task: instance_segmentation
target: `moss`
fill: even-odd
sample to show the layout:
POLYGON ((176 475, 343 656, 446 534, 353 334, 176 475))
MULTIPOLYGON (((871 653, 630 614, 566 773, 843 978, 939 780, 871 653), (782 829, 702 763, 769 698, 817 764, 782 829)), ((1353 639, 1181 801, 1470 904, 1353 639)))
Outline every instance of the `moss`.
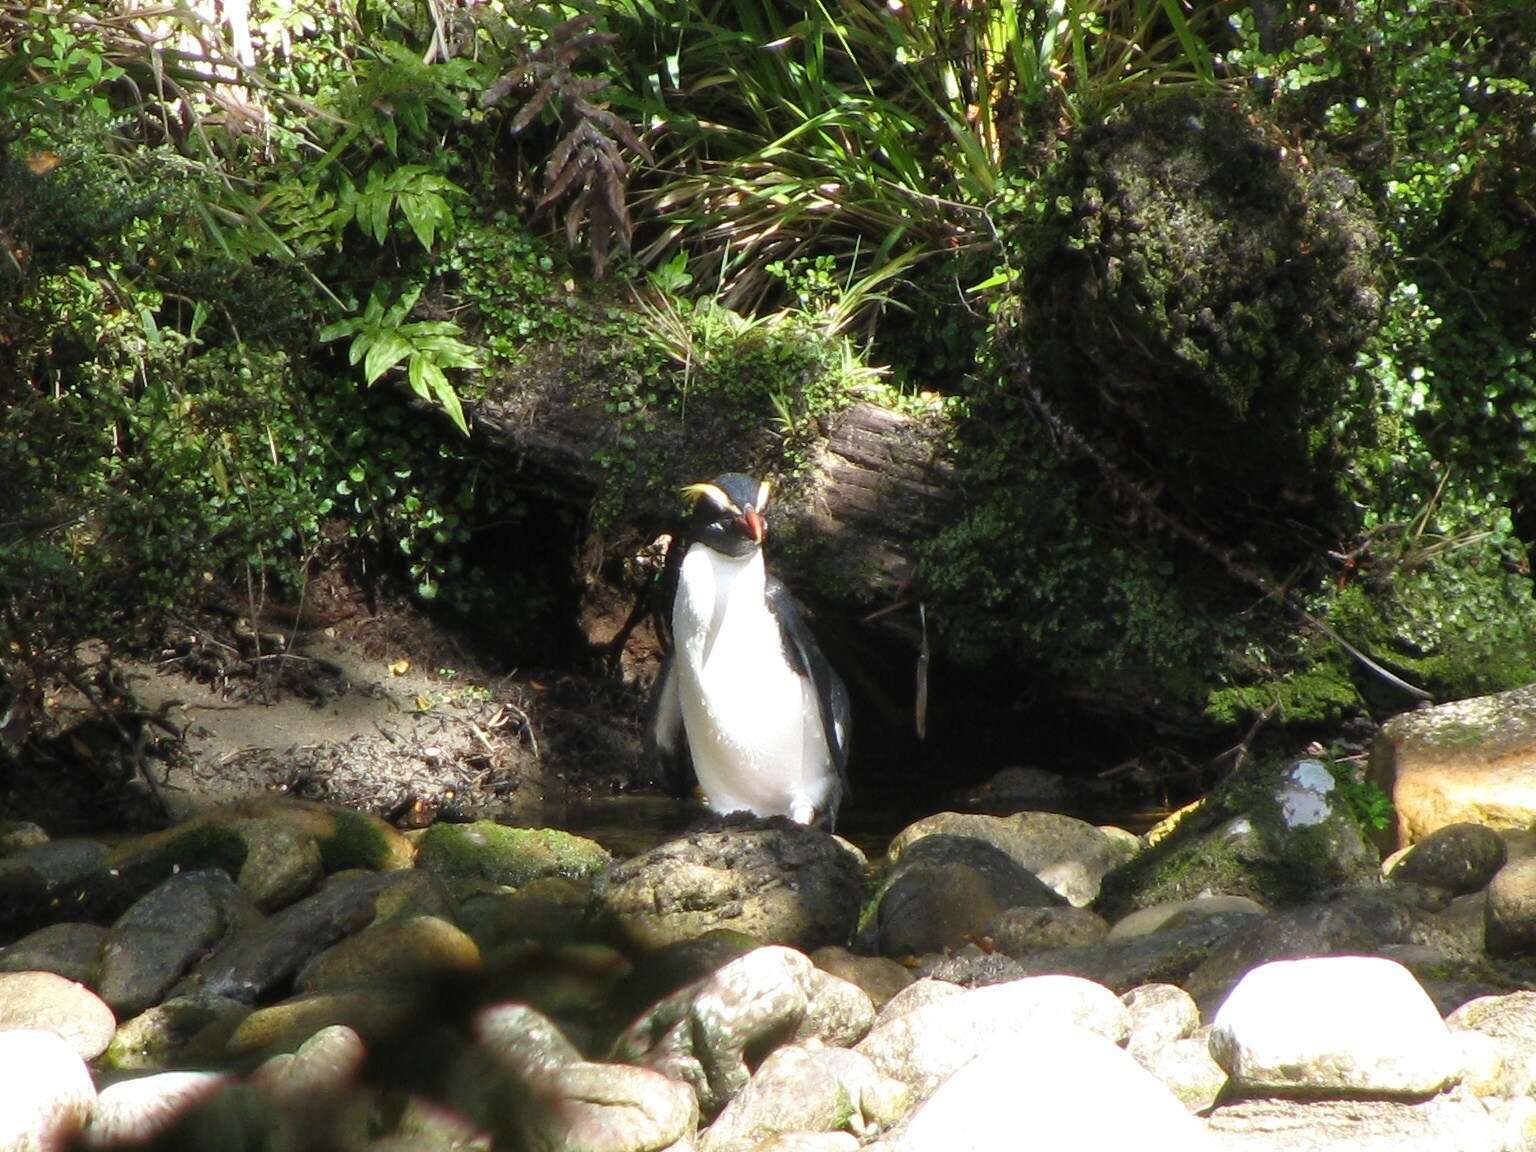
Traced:
POLYGON ((391 826, 371 814, 338 809, 331 813, 332 821, 330 833, 317 836, 323 864, 327 872, 351 868, 380 870, 412 867, 414 852, 410 843, 391 826))
POLYGON ((510 828, 484 820, 465 825, 435 824, 420 840, 418 866, 450 878, 477 878, 511 886, 520 886, 544 877, 584 878, 599 872, 610 860, 609 854, 595 842, 557 829, 510 828))
POLYGON ((1207 698, 1205 716, 1219 723, 1236 726, 1274 706, 1278 720, 1303 726, 1334 724, 1361 709, 1362 701, 1342 652, 1325 653, 1313 663, 1305 664, 1288 675, 1269 681, 1216 688, 1207 698))

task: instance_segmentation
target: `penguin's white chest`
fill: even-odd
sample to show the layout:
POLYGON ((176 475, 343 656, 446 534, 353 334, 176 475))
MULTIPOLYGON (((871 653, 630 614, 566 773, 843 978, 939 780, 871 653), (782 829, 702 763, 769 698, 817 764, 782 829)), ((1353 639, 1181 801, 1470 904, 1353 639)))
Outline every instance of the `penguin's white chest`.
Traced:
POLYGON ((766 572, 761 550, 737 560, 695 543, 684 558, 673 614, 680 705, 695 771, 710 807, 719 812, 746 810, 762 815, 786 815, 807 823, 829 798, 835 779, 813 684, 788 664, 778 622, 766 604, 766 572))

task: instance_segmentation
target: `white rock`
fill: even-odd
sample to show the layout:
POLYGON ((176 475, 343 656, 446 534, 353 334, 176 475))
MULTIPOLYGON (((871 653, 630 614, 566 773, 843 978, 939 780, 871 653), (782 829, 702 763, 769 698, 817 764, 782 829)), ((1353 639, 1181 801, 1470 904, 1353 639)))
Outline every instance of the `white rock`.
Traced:
POLYGON ((1172 1042, 1191 1036, 1200 1025, 1199 1009, 1190 995, 1176 985, 1160 983, 1137 986, 1120 997, 1130 1013, 1130 1036, 1126 1048, 1134 1055, 1153 1050, 1172 1042))
POLYGON ((1026 1148, 1031 1152, 1079 1152, 1142 1149, 1163 1152, 1194 1152, 1205 1147, 1203 1127, 1166 1088, 1122 1050, 1099 1035, 1077 1028, 1045 1025, 1025 1037, 1015 1037, 987 1049, 948 1078, 889 1141, 873 1146, 883 1152, 991 1152, 1026 1148))
POLYGON ((1217 1013, 1209 1040, 1212 1057, 1229 1073, 1235 1089, 1248 1096, 1290 1091, 1329 1097, 1354 1095, 1424 1097, 1443 1089, 1460 1075, 1462 1058, 1428 995, 1403 966, 1380 957, 1338 956, 1268 963, 1244 975, 1217 1013))
POLYGON ((1046 974, 978 988, 916 1008, 877 1027, 854 1049, 868 1056, 879 1070, 909 1085, 920 1098, 929 1094, 948 1076, 987 1049, 1010 1039, 1026 1039, 1044 1026, 1076 1026, 1104 1036, 1117 1045, 1129 1035, 1129 1010, 1104 986, 1073 976, 1046 974))
POLYGON ((1457 1090, 1418 1103, 1395 1100, 1322 1100, 1266 1099, 1244 1100, 1216 1108, 1207 1121, 1210 1152, 1505 1152, 1504 1128, 1475 1097, 1457 1090))
POLYGON ((1214 1106, 1227 1082, 1227 1074, 1210 1056, 1207 1038, 1202 1036, 1176 1040, 1157 1048, 1131 1052, 1138 1063, 1165 1085, 1190 1112, 1205 1113, 1214 1106))
POLYGON ((83 1059, 92 1060, 106 1050, 116 1029, 116 1020, 110 1008, 89 988, 49 972, 0 973, 0 1029, 36 1029, 54 1032, 68 1042, 83 1059))
POLYGON ((87 1122, 96 1099, 96 1091, 84 1061, 67 1041, 51 1031, 17 1029, 0 1032, 0 1148, 10 1152, 48 1152, 65 1147, 87 1122))
POLYGON ((219 1091, 227 1081, 223 1075, 207 1072, 184 1071, 160 1073, 115 1083, 102 1090, 84 1134, 86 1148, 108 1149, 124 1143, 142 1143, 160 1135, 189 1108, 219 1091))

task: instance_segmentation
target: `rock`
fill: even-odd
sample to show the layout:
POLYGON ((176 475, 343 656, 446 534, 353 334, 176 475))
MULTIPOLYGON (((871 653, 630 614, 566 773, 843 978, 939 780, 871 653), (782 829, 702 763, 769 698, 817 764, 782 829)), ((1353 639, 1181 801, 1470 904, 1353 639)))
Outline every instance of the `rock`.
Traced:
POLYGON ((201 870, 174 875, 134 903, 111 927, 101 950, 97 992, 119 1017, 133 1016, 159 1001, 179 977, 233 927, 253 922, 258 918, 249 897, 221 870, 201 870))
POLYGON ((1110 927, 1109 940, 1119 940, 1155 932, 1171 927, 1176 928, 1208 916, 1223 916, 1234 913, 1265 914, 1266 909, 1256 901, 1244 896, 1207 895, 1185 900, 1170 901, 1139 909, 1122 917, 1110 927))
POLYGON ((71 1146, 73 1139, 85 1126, 98 1096, 85 1062, 76 1049, 53 1032, 17 1028, 0 1031, 0 1147, 10 1152, 55 1152, 71 1146))
POLYGON ((228 1079, 221 1074, 195 1071, 171 1071, 117 1082, 102 1089, 84 1134, 84 1146, 93 1149, 107 1149, 129 1144, 143 1144, 163 1135, 186 1111, 222 1090, 228 1079))
POLYGON ((888 958, 859 956, 840 946, 830 944, 811 953, 810 958, 816 966, 826 972, 861 988, 869 997, 877 1011, 899 992, 913 981, 913 974, 901 964, 888 958))
POLYGON ((273 1005, 256 1009, 241 1021, 227 1041, 226 1052, 234 1057, 256 1054, 268 1055, 295 1050, 324 1029, 343 1024, 368 1042, 390 1039, 398 1041, 418 1010, 414 1001, 395 990, 352 989, 344 991, 312 993, 295 996, 273 1005))
POLYGON ((1101 983, 1120 994, 1145 983, 1166 982, 1181 983, 1225 942, 1257 924, 1261 918, 1251 913, 1229 913, 1220 915, 1194 917, 1182 926, 1166 928, 1157 932, 1109 940, 1094 946, 1046 951, 1022 957, 1016 962, 1022 976, 1054 972, 1075 975, 1101 983))
POLYGON ((858 1139, 848 1132, 795 1132, 773 1135, 754 1146, 751 1152, 856 1152, 860 1146, 858 1139))
POLYGON ((1487 1041, 1486 1045, 1467 1046, 1468 1065, 1486 1084, 1472 1084, 1478 1095, 1527 1096, 1536 1088, 1536 992, 1517 991, 1511 993, 1479 997, 1463 1004, 1447 1016, 1446 1022, 1455 1037, 1464 1042, 1472 1038, 1487 1041))
MULTIPOLYGON (((992 1046, 1028 1037, 1050 1026, 1075 1026, 1101 1035, 1118 1044, 1129 1035, 1129 1012, 1107 988, 1070 976, 1041 976, 970 990, 915 1007, 880 1023, 855 1047, 882 1072, 907 1084, 922 1099, 954 1072, 992 1046)), ((922 986, 922 981, 908 990, 905 996, 922 986)))
POLYGON ((1457 701, 1400 715, 1385 723, 1371 751, 1371 775, 1391 796, 1396 814, 1399 843, 1410 844, 1449 824, 1467 822, 1497 828, 1528 828, 1536 821, 1536 684, 1499 694, 1457 701))
POLYGON ((1370 953, 1383 944, 1402 942, 1413 920, 1402 904, 1383 893, 1356 892, 1327 904, 1312 905, 1270 915, 1227 937, 1181 982, 1208 1019, 1243 974, 1267 961, 1351 952, 1370 953))
POLYGON ((246 856, 236 878, 239 885, 260 909, 269 912, 287 906, 315 889, 324 877, 321 850, 313 835, 280 818, 269 817, 235 822, 232 827, 245 843, 246 856))
POLYGON ((480 952, 472 939, 457 927, 433 915, 386 919, 343 939, 309 961, 299 973, 294 984, 300 992, 314 992, 361 986, 417 983, 439 976, 470 974, 480 969, 480 952))
POLYGON ((596 902, 590 882, 551 877, 532 882, 515 891, 504 889, 477 892, 463 900, 454 919, 474 939, 486 959, 504 951, 518 951, 529 943, 553 944, 622 938, 615 925, 611 925, 596 902))
POLYGON ((1085 908, 1065 907, 1014 907, 1000 912, 985 926, 983 933, 1000 952, 1013 957, 1058 948, 1093 945, 1108 935, 1109 927, 1103 918, 1085 908))
POLYGON ((898 1018, 926 1005, 952 998, 964 991, 953 983, 939 981, 929 978, 923 978, 915 981, 891 998, 877 1014, 872 1031, 898 1018))
POLYGON ((335 877, 318 892, 251 927, 227 937, 213 953, 200 963, 179 989, 253 1002, 293 978, 305 963, 336 940, 364 927, 374 918, 379 895, 398 882, 398 873, 354 873, 335 877))
POLYGON ((947 954, 930 954, 926 961, 916 971, 917 977, 955 984, 967 989, 1015 981, 1030 974, 1020 962, 999 952, 986 952, 975 944, 968 944, 947 954))
POLYGON ((1385 1100, 1319 1100, 1265 1099, 1241 1100, 1214 1108, 1206 1123, 1210 1152, 1463 1152, 1500 1152, 1504 1147, 1502 1131, 1480 1102, 1463 1093, 1447 1093, 1419 1103, 1385 1100))
POLYGON ((1478 891, 1487 885, 1506 862, 1508 854, 1504 841, 1494 830, 1478 824, 1457 823, 1442 826, 1405 851, 1388 874, 1395 881, 1428 885, 1459 895, 1478 891))
POLYGON ((651 949, 700 935, 714 928, 734 928, 766 943, 786 945, 808 951, 827 944, 847 944, 856 925, 862 893, 862 876, 856 859, 823 832, 781 820, 725 830, 691 834, 663 844, 632 859, 611 865, 598 879, 594 890, 602 904, 639 946, 651 949))
POLYGON ((861 1139, 873 1138, 898 1121, 910 1102, 910 1090, 903 1084, 880 1074, 865 1057, 844 1049, 789 1046, 775 1050, 758 1068, 745 1088, 729 1103, 699 1141, 700 1152, 747 1152, 768 1138, 781 1134, 844 1130, 861 1139))
POLYGON ((0 820, 0 858, 7 857, 48 842, 49 837, 46 831, 38 825, 29 821, 17 820, 0 820))
POLYGON ((489 1074, 462 1073, 451 1078, 464 1111, 502 1137, 497 1146, 581 1150, 585 1152, 650 1152, 669 1149, 695 1132, 699 1107, 689 1088, 648 1069, 585 1061, 548 1021, 519 1006, 504 1006, 480 1013, 476 1021, 477 1052, 489 1074))
POLYGON ((1123 841, 1075 818, 1049 812, 1023 812, 1007 817, 947 812, 924 818, 905 828, 891 843, 888 854, 894 862, 926 837, 941 835, 976 840, 996 847, 1074 906, 1084 907, 1096 898, 1103 875, 1127 861, 1132 853, 1123 841))
POLYGON ((41 1030, 59 1035, 83 1060, 92 1060, 106 1050, 116 1026, 115 1018, 106 1004, 86 987, 48 972, 0 973, 0 1032, 11 1029, 41 1030))
POLYGON ((979 936, 988 923, 1003 909, 1025 906, 1041 907, 1060 904, 1063 899, 1007 854, 984 840, 932 834, 913 842, 891 868, 876 896, 875 939, 878 952, 886 956, 938 952, 961 945, 968 937, 979 936))
POLYGON ((0 972, 44 971, 53 973, 75 982, 90 985, 95 979, 100 949, 108 930, 100 925, 66 922, 39 929, 0 951, 0 972))
POLYGON ((208 997, 204 998, 171 998, 120 1024, 100 1062, 105 1067, 129 1071, 146 1071, 162 1069, 172 1064, 194 1065, 200 1061, 185 1057, 186 1046, 206 1039, 203 1055, 207 1060, 222 1057, 227 1038, 251 1011, 250 1006, 231 999, 208 997))
POLYGON ((1458 1051, 1432 1002, 1404 967, 1377 957, 1337 956, 1268 963, 1249 972, 1235 987, 1215 1017, 1210 1038, 1211 1055, 1229 1075, 1233 1089, 1247 1096, 1278 1095, 1425 1098, 1452 1084, 1461 1072, 1458 1051))
POLYGON ((610 863, 610 854, 594 841, 552 828, 509 828, 486 819, 468 824, 437 823, 428 828, 418 843, 418 867, 445 877, 481 879, 517 888, 531 881, 552 876, 580 879, 594 876, 610 863))
POLYGON ((1265 907, 1285 907, 1314 901, 1339 888, 1379 885, 1379 854, 1364 838, 1353 817, 1334 789, 1332 775, 1320 761, 1305 758, 1287 761, 1258 759, 1222 784, 1199 809, 1190 812, 1144 853, 1105 877, 1097 910, 1112 920, 1135 909, 1212 894, 1249 897, 1265 907))
POLYGON ((718 929, 691 940, 680 941, 637 956, 632 972, 615 993, 615 1008, 622 1019, 633 1020, 656 1004, 684 987, 695 983, 762 946, 761 942, 743 933, 718 929))
POLYGON ((1526 955, 1536 952, 1536 857, 1526 857, 1506 864, 1494 877, 1488 888, 1484 911, 1484 938, 1486 951, 1495 957, 1510 957, 1526 955))
POLYGON ((1121 1000, 1128 1010, 1130 1031, 1127 1049, 1134 1057, 1190 1036, 1198 1029, 1200 1022, 1199 1010, 1191 996, 1176 985, 1154 983, 1137 987, 1122 995, 1121 1000))
POLYGON ((366 1047, 356 1031, 344 1025, 332 1025, 321 1029, 299 1046, 295 1052, 276 1054, 258 1067, 251 1077, 251 1082, 274 1100, 287 1106, 312 1107, 328 1100, 339 1100, 356 1082, 366 1059, 366 1047))
POLYGON ((1036 1032, 988 1046, 948 1077, 888 1140, 869 1146, 879 1152, 993 1152, 1003 1148, 1055 1149, 1204 1149, 1202 1127, 1165 1086, 1106 1038, 1081 1029, 1042 1024, 1036 1032))
POLYGON ((1227 1074, 1210 1055, 1207 1035, 1198 1035, 1176 1040, 1157 1047, 1134 1050, 1132 1054, 1139 1064, 1164 1084, 1191 1113, 1207 1113, 1221 1097, 1228 1081, 1227 1074))
POLYGON ((853 986, 817 970, 805 956, 782 946, 760 948, 657 1004, 621 1034, 611 1050, 615 1059, 648 1067, 692 1087, 705 1114, 714 1115, 750 1080, 747 1052, 761 1053, 765 1044, 815 1038, 831 1044, 850 1044, 868 1029, 875 1013, 866 996, 853 986))
POLYGON ((91 840, 63 840, 44 842, 0 859, 0 942, 8 943, 49 924, 61 921, 88 921, 115 916, 133 897, 122 894, 120 882, 105 870, 110 853, 106 846, 91 840))

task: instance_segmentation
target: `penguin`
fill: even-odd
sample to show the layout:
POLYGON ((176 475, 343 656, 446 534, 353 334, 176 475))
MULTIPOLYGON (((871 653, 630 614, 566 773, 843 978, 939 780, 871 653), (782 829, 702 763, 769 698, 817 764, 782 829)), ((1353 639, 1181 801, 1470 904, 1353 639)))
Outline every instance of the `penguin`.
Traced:
POLYGON ((726 473, 707 483, 689 485, 682 491, 692 500, 671 612, 673 647, 654 697, 648 742, 665 785, 680 795, 689 787, 689 763, 709 808, 720 815, 743 810, 763 817, 781 815, 803 824, 823 822, 831 829, 847 790, 846 769, 851 713, 847 688, 820 650, 793 595, 766 570, 763 548, 770 484, 739 473, 726 473))

